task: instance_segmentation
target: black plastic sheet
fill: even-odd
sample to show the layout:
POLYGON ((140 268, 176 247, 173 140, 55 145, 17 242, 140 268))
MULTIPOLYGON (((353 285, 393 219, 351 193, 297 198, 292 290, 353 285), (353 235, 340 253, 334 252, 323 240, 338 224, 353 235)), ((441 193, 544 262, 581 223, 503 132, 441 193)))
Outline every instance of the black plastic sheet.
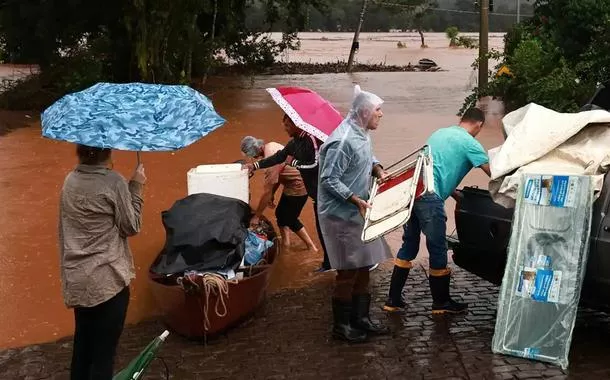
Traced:
POLYGON ((162 212, 162 221, 166 231, 166 242, 163 249, 150 268, 150 273, 163 276, 179 274, 192 270, 203 272, 210 271, 224 271, 238 268, 244 255, 245 241, 251 214, 251 210, 249 205, 237 199, 204 193, 191 195, 175 202, 169 210, 162 212))

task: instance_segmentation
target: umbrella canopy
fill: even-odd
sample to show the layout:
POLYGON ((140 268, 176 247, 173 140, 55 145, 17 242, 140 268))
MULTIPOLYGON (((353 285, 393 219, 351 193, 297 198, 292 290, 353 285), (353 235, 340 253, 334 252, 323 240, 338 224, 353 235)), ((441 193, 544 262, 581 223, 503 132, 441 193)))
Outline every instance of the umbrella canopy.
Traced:
POLYGON ((127 367, 122 370, 113 377, 113 380, 134 380, 141 379, 144 372, 154 358, 159 349, 161 344, 165 341, 169 333, 166 329, 161 335, 157 337, 144 348, 139 355, 130 362, 127 367))
POLYGON ((332 104, 310 89, 298 87, 279 87, 275 88, 268 88, 267 90, 274 100, 291 119, 297 127, 316 137, 324 142, 328 137, 339 125, 343 119, 341 115, 332 104))
POLYGON ((223 125, 225 120, 217 114, 210 100, 189 86, 134 83, 123 84, 99 83, 82 91, 64 96, 42 113, 42 135, 48 138, 97 147, 133 151, 173 151, 187 146, 223 125))

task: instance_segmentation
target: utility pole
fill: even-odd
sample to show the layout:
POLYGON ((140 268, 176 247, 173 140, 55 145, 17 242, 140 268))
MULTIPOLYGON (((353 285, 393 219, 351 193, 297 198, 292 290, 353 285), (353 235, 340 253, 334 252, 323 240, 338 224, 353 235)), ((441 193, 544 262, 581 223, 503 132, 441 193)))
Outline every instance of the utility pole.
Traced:
POLYGON ((363 23, 367 5, 368 0, 363 0, 363 4, 362 9, 360 15, 359 22, 356 29, 353 40, 347 65, 347 72, 350 72, 352 68, 355 54, 359 47, 359 36, 361 28, 363 23))
POLYGON ((482 88, 486 86, 488 82, 488 42, 489 20, 489 0, 480 0, 480 20, 479 43, 479 64, 478 83, 478 87, 482 88))
POLYGON ((517 23, 521 22, 520 21, 520 0, 516 0, 516 4, 517 18, 517 23))

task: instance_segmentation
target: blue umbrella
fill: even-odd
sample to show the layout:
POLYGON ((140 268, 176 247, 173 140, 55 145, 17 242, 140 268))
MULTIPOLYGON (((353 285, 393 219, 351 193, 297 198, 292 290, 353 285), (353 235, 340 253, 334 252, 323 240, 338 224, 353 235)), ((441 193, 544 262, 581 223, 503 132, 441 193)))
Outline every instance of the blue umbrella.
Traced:
POLYGON ((48 138, 97 147, 133 151, 173 151, 187 146, 223 125, 225 121, 216 111, 208 98, 188 86, 135 83, 121 84, 99 83, 82 91, 64 96, 44 111, 42 115, 42 135, 48 138))

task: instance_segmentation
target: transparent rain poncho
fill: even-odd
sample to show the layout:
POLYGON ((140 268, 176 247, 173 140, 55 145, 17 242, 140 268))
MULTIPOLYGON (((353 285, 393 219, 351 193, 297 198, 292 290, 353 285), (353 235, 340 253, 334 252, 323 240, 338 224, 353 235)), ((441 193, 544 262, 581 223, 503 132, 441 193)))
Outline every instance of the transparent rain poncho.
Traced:
POLYGON ((384 101, 378 96, 369 92, 361 90, 360 86, 356 85, 354 89, 354 97, 350 111, 344 122, 348 121, 353 125, 359 126, 365 130, 376 109, 382 105, 384 101))
POLYGON ((320 215, 329 214, 349 218, 353 220, 363 220, 354 204, 344 202, 354 193, 364 200, 368 200, 368 194, 371 183, 371 175, 374 163, 378 163, 373 154, 371 140, 367 127, 377 108, 382 105, 383 100, 376 95, 362 90, 356 85, 354 99, 350 110, 346 118, 324 143, 320 153, 320 176, 318 202, 320 215))
POLYGON ((323 144, 320 153, 320 176, 318 192, 318 210, 321 226, 332 267, 338 269, 353 269, 375 264, 389 258, 390 251, 381 246, 383 240, 378 240, 368 243, 363 243, 360 238, 364 224, 364 219, 359 210, 349 199, 353 194, 368 201, 373 168, 378 162, 373 155, 370 135, 367 128, 377 109, 384 102, 381 98, 371 93, 363 91, 356 85, 354 99, 348 116, 323 144))

